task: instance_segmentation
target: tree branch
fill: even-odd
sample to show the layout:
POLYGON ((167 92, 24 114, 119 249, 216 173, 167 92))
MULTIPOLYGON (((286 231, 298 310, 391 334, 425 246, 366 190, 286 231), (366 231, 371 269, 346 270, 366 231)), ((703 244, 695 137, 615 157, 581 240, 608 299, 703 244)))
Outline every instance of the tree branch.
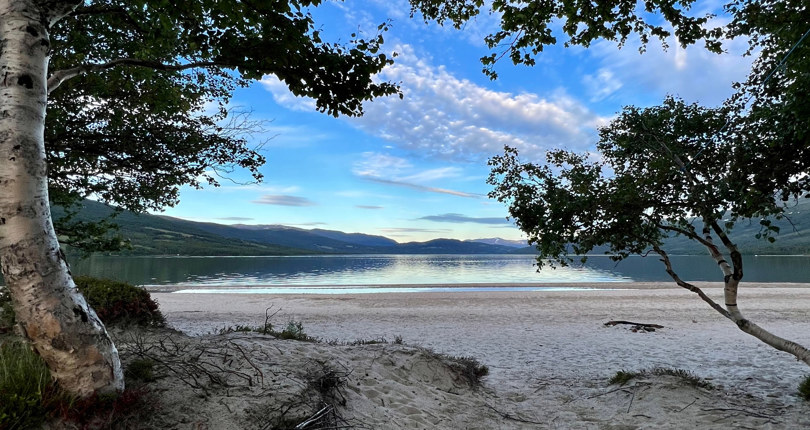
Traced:
POLYGON ((70 79, 85 73, 107 70, 119 66, 132 66, 149 68, 157 70, 172 71, 180 71, 194 68, 214 66, 223 64, 212 61, 202 61, 176 65, 167 64, 154 61, 145 60, 130 58, 121 58, 106 63, 98 64, 87 64, 67 69, 55 71, 48 79, 48 94, 53 91, 66 81, 70 79))
POLYGON ((675 232, 683 235, 692 240, 697 241, 708 248, 711 247, 715 247, 712 243, 701 237, 697 234, 693 232, 674 226, 661 224, 657 224, 658 228, 663 230, 675 232))
POLYGON ((733 320, 728 311, 709 297, 699 288, 692 284, 683 281, 672 268, 671 262, 666 252, 657 245, 653 245, 654 251, 662 257, 661 260, 666 266, 666 272, 672 277, 676 284, 696 294, 718 312, 725 317, 733 320))

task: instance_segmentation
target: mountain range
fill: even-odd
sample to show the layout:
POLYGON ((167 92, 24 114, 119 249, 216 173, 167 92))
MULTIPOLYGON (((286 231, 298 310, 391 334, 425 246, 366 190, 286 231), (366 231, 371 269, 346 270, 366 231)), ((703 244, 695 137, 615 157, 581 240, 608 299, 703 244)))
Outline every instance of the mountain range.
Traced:
MULTIPOLYGON (((112 221, 119 226, 119 233, 130 242, 131 249, 119 252, 125 255, 295 255, 318 254, 504 254, 530 250, 525 243, 496 238, 465 241, 450 239, 437 239, 425 242, 400 243, 382 236, 317 229, 310 230, 280 225, 228 225, 190 221, 166 216, 134 213, 122 210, 112 221)), ((101 203, 86 200, 75 219, 83 221, 99 220, 113 213, 114 209, 101 203)), ((54 217, 61 216, 65 212, 60 208, 53 208, 54 217)))
MULTIPOLYGON (((122 236, 130 241, 131 249, 120 252, 126 255, 293 255, 322 254, 500 254, 535 253, 534 249, 521 241, 512 241, 499 238, 490 238, 462 241, 451 239, 437 239, 425 242, 400 243, 382 236, 318 229, 305 229, 280 225, 230 225, 196 222, 165 216, 135 213, 124 211, 114 218, 122 236)), ((757 221, 739 222, 732 232, 732 238, 744 254, 779 255, 810 255, 810 238, 807 233, 810 228, 810 201, 802 201, 791 206, 787 213, 787 219, 772 222, 781 229, 775 244, 756 238, 761 228, 757 221)), ((671 254, 706 254, 705 249, 700 245, 682 237, 672 237, 666 241, 664 248, 671 254)), ((76 219, 87 221, 101 219, 113 213, 114 209, 101 203, 86 200, 76 219)), ((55 216, 61 216, 62 210, 56 206, 53 210, 55 216)), ((597 249, 593 253, 602 253, 605 249, 597 249)))

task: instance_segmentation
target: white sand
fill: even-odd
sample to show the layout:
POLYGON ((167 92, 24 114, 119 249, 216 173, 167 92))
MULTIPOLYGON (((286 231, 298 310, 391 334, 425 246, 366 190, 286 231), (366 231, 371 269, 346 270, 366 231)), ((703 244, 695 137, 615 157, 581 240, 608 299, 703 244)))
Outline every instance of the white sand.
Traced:
MULTIPOLYGON (((344 415, 354 416, 372 428, 616 428, 810 428, 810 407, 795 396, 796 388, 810 368, 744 334, 689 291, 657 285, 609 285, 634 289, 597 291, 374 294, 329 296, 153 293, 172 327, 193 335, 209 333, 227 325, 263 325, 266 308, 282 309, 271 321, 279 328, 290 318, 302 322, 307 334, 327 340, 392 339, 400 335, 406 344, 424 346, 448 354, 474 357, 491 368, 481 391, 471 390, 429 371, 431 361, 423 361, 419 352, 397 345, 334 346, 287 341, 257 341, 254 335, 228 337, 252 348, 261 343, 272 354, 310 362, 334 361, 352 369, 344 415), (641 370, 655 367, 684 369, 706 379, 718 388, 708 391, 686 386, 675 378, 661 377, 636 380, 623 387, 606 383, 618 370, 641 370), (654 332, 632 332, 626 326, 604 327, 608 320, 627 320, 666 326, 654 332)), ((810 284, 744 285, 739 302, 745 316, 766 328, 808 347, 810 343, 810 284)), ((222 412, 215 418, 198 411, 206 428, 223 428, 222 412)), ((715 283, 705 290, 722 303, 722 291, 715 283)), ((244 415, 245 406, 226 408, 235 417, 244 415)))

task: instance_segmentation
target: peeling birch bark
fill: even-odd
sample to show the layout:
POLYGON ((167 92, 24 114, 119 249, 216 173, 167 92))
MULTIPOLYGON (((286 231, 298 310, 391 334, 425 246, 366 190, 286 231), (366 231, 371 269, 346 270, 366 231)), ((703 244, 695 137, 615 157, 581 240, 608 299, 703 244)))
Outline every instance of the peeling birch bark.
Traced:
POLYGON ((99 319, 75 287, 57 240, 50 217, 44 144, 44 129, 47 87, 49 27, 81 2, 71 1, 0 0, 0 264, 21 329, 36 351, 42 356, 61 388, 78 395, 85 396, 95 393, 123 390, 123 376, 117 350, 99 319))

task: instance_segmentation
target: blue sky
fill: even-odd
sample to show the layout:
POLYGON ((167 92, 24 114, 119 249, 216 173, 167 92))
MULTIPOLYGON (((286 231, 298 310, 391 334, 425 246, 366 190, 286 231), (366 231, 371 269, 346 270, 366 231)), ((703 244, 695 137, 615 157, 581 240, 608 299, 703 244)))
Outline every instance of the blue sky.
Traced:
MULTIPOLYGON (((265 121, 265 133, 251 137, 257 142, 268 140, 263 149, 268 163, 261 169, 266 180, 259 185, 237 185, 247 177, 237 172, 219 188, 181 189, 181 203, 164 214, 191 220, 229 224, 278 224, 304 228, 320 228, 380 235, 402 242, 439 238, 468 239, 495 237, 521 239, 521 233, 508 220, 505 206, 486 198, 487 159, 502 152, 503 145, 517 146, 523 159, 541 161, 545 149, 556 148, 584 151, 593 150, 598 126, 606 124, 625 105, 649 106, 659 103, 668 93, 713 107, 731 94, 731 83, 744 79, 752 59, 741 55, 747 46, 744 40, 729 41, 726 54, 714 55, 697 46, 682 49, 672 40, 667 51, 654 41, 642 55, 633 39, 620 51, 613 42, 600 41, 589 48, 554 46, 543 51, 534 67, 514 66, 506 60, 496 65, 500 78, 494 82, 481 73, 480 57, 491 52, 484 46, 484 36, 497 28, 497 17, 485 14, 458 30, 409 18, 409 4, 403 0, 348 0, 344 2, 327 2, 312 12, 326 37, 347 42, 352 32, 373 36, 378 25, 389 18, 393 24, 385 36, 385 50, 398 53, 394 65, 385 69, 378 79, 400 83, 404 97, 381 98, 363 105, 367 114, 360 118, 334 118, 314 111, 312 101, 292 96, 272 75, 236 93, 230 104, 252 111, 253 119, 265 121)), ((692 9, 697 12, 715 11, 721 3, 708 0, 692 9)))

